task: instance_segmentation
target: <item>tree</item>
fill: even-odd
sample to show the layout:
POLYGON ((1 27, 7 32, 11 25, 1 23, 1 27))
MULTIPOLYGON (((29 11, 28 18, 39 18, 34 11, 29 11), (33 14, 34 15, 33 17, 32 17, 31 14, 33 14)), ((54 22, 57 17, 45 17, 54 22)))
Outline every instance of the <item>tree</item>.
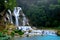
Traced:
POLYGON ((4 4, 4 0, 0 0, 0 12, 4 10, 5 9, 4 4))
POLYGON ((13 8, 16 7, 16 0, 0 0, 0 12, 4 10, 6 10, 11 9, 9 10, 13 11, 13 8))
POLYGON ((5 8, 8 9, 13 10, 14 7, 16 7, 16 0, 5 0, 5 8))
POLYGON ((60 0, 58 0, 58 4, 60 4, 60 0))

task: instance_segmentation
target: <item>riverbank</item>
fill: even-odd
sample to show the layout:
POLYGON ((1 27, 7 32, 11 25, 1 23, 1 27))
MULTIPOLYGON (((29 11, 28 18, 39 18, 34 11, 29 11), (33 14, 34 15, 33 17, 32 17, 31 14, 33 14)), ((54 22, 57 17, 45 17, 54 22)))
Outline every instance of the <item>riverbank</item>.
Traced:
MULTIPOLYGON (((55 29, 49 28, 38 28, 34 27, 34 28, 30 26, 19 26, 19 30, 22 30, 24 32, 24 36, 29 36, 42 35, 57 35, 57 32, 60 31, 55 29)), ((59 35, 60 35, 60 34, 59 33, 59 35)))
POLYGON ((51 27, 53 28, 49 27, 37 27, 37 29, 46 30, 52 30, 59 31, 60 29, 60 28, 56 27, 51 27))
POLYGON ((8 31, 8 35, 11 35, 15 37, 26 37, 27 36, 28 37, 28 36, 35 36, 35 35, 40 35, 41 36, 41 35, 58 35, 56 34, 58 32, 59 35, 60 35, 60 31, 55 29, 51 29, 51 28, 36 28, 34 27, 33 29, 31 26, 19 26, 18 30, 17 31, 15 26, 11 24, 9 24, 6 26, 6 29, 9 29, 5 31, 8 31), (18 35, 22 33, 19 31, 18 30, 21 30, 24 34, 21 35, 18 35), (17 33, 14 32, 17 32, 17 33), (11 33, 13 33, 11 34, 11 33), (19 28, 20 28, 20 29, 19 28), (58 32, 59 31, 59 32, 58 32), (18 34, 17 34, 18 33, 18 34))

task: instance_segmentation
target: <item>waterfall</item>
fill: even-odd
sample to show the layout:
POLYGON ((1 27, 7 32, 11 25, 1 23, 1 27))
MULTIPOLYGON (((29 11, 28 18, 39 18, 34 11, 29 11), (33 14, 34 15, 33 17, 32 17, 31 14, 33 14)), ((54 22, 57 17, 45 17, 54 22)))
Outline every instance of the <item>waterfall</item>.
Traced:
POLYGON ((14 9, 14 13, 13 11, 16 21, 15 22, 16 26, 19 26, 19 22, 18 19, 20 14, 19 13, 21 9, 20 7, 15 7, 14 9))
POLYGON ((21 7, 15 7, 13 13, 14 13, 15 19, 16 20, 15 23, 16 26, 19 26, 19 19, 18 21, 20 14, 22 14, 23 18, 22 22, 22 26, 25 26, 27 24, 28 25, 29 24, 27 19, 24 14, 24 13, 20 13, 21 9, 22 11, 21 7))
POLYGON ((12 12, 11 11, 9 8, 7 13, 6 13, 6 17, 5 20, 9 21, 11 24, 15 24, 18 28, 19 26, 26 26, 26 25, 29 25, 28 19, 26 17, 25 14, 23 12, 21 7, 14 7, 14 10, 12 12), (6 19, 6 18, 8 18, 6 19), (8 19, 8 20, 7 19, 8 19))

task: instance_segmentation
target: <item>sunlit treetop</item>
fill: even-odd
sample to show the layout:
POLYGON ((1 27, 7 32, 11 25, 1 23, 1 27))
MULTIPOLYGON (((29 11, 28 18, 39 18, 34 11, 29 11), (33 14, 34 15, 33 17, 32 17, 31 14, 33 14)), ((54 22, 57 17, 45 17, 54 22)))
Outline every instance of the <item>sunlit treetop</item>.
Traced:
POLYGON ((60 4, 60 0, 58 0, 59 5, 60 4))
POLYGON ((2 12, 4 10, 10 9, 12 11, 15 6, 16 8, 16 0, 0 0, 0 12, 2 12))
POLYGON ((16 7, 16 0, 7 0, 3 1, 5 2, 5 8, 8 9, 13 10, 14 7, 16 7))

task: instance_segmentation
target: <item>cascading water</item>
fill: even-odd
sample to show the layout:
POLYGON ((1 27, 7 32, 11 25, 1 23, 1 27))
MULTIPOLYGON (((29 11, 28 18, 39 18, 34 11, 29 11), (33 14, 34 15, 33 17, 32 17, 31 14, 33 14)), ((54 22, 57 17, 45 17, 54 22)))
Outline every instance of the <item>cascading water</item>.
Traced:
POLYGON ((23 10, 19 7, 15 7, 14 9, 14 13, 13 11, 16 21, 15 22, 16 26, 19 26, 19 21, 18 20, 20 13, 19 15, 20 10, 23 10))
POLYGON ((50 30, 44 30, 43 36, 44 35, 56 35, 56 31, 50 30))
POLYGON ((22 14, 23 18, 23 26, 27 25, 25 24, 29 25, 28 20, 25 16, 26 15, 22 14))
POLYGON ((11 11, 9 9, 8 11, 10 15, 10 17, 9 21, 13 24, 12 17, 11 11))
POLYGON ((14 7, 14 9, 12 13, 11 10, 8 10, 8 13, 6 14, 7 16, 5 17, 7 17, 9 22, 16 25, 16 26, 22 26, 29 25, 28 20, 22 11, 21 7, 14 7), (23 18, 22 19, 23 19, 21 22, 21 20, 20 14, 23 18), (20 25, 20 24, 21 24, 22 25, 20 25))

